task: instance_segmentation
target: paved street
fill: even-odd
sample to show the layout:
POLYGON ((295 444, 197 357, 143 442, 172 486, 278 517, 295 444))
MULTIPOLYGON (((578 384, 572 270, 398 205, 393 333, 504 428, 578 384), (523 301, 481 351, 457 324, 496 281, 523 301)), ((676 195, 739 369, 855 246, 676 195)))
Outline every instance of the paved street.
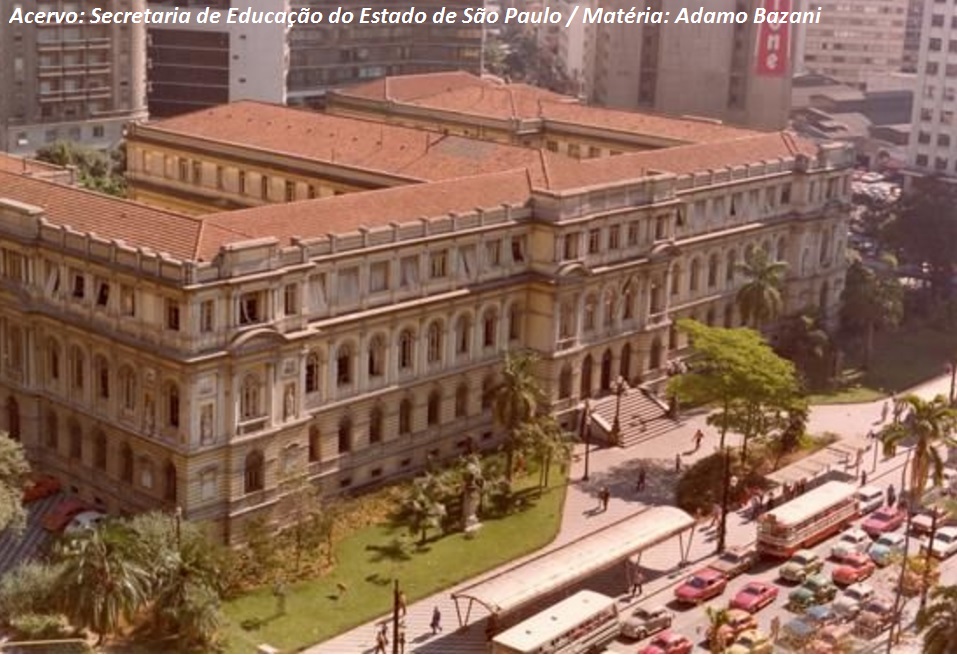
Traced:
MULTIPOLYGON (((689 464, 713 451, 716 445, 715 431, 706 424, 704 414, 689 416, 674 430, 626 449, 611 448, 594 451, 590 458, 590 480, 583 483, 583 446, 579 446, 572 468, 561 529, 557 539, 543 550, 527 557, 534 557, 608 525, 649 505, 672 504, 675 479, 675 457, 680 454, 684 465, 689 464), (640 462, 644 462, 649 472, 646 491, 638 495, 634 490, 635 472, 640 462), (612 496, 607 512, 596 513, 598 489, 604 485, 610 489, 612 496), (708 435, 699 451, 692 453, 694 432, 700 428, 708 435)), ((478 653, 487 651, 484 633, 484 615, 480 608, 473 610, 470 626, 457 630, 456 610, 450 594, 457 588, 466 587, 499 571, 516 566, 511 562, 496 570, 410 605, 406 619, 408 639, 407 652, 436 653, 478 653), (433 637, 429 626, 434 606, 441 609, 445 631, 433 637)), ((670 588, 683 576, 707 562, 715 548, 713 531, 698 530, 693 540, 689 567, 678 570, 677 542, 670 542, 648 550, 642 556, 642 566, 647 572, 642 601, 670 601, 670 588)), ((813 407, 808 430, 813 433, 834 432, 844 440, 863 441, 870 430, 878 428, 883 401, 864 404, 813 407)), ((365 624, 306 650, 311 653, 373 652, 377 621, 365 624)), ((869 482, 883 487, 892 482, 898 487, 905 454, 902 450, 895 459, 880 458, 869 482)), ((729 516, 728 545, 748 544, 754 540, 754 524, 740 516, 729 516)), ((621 581, 617 569, 589 582, 587 586, 602 591, 621 594, 621 581)), ((949 391, 949 377, 943 376, 915 388, 912 392, 928 397, 949 391)), ((677 627, 691 631, 701 621, 701 610, 681 613, 677 627)), ((944 574, 955 578, 952 563, 944 574)), ((868 456, 863 464, 869 471, 873 463, 868 456)), ((768 619, 762 618, 764 628, 773 611, 768 608, 768 619)), ((763 576, 774 575, 775 569, 769 569, 763 576)), ((735 580, 730 589, 736 589, 741 584, 735 580)))

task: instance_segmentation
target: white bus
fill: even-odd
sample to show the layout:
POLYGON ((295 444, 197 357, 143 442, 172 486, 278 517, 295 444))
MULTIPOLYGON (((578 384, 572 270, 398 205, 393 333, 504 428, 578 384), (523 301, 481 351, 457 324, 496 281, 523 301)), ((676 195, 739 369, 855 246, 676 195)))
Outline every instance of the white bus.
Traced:
POLYGON ((757 533, 757 548, 759 553, 775 557, 788 558, 797 551, 811 546, 844 529, 859 515, 858 500, 856 496, 857 486, 840 482, 828 482, 764 514, 758 520, 757 533))
POLYGON ((619 635, 621 626, 616 599, 585 589, 497 635, 492 640, 492 653, 579 653, 596 652, 619 635))

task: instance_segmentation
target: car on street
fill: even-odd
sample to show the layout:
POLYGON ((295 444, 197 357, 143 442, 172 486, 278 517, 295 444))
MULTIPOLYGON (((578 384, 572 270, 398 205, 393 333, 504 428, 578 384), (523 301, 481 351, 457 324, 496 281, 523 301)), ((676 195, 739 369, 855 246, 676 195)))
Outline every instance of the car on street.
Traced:
POLYGON ((859 528, 852 528, 842 533, 838 538, 837 542, 832 546, 830 553, 831 558, 840 561, 846 558, 849 554, 854 553, 865 552, 872 543, 872 540, 869 535, 859 528))
POLYGON ((852 635, 853 629, 852 625, 846 623, 825 626, 816 632, 813 638, 807 644, 803 652, 823 654, 861 652, 859 646, 855 643, 852 635))
POLYGON ((757 560, 757 553, 755 549, 739 547, 726 550, 717 560, 709 565, 710 568, 723 572, 729 580, 749 570, 757 560))
POLYGON ((779 588, 772 583, 760 581, 752 581, 747 583, 737 591, 729 603, 729 607, 741 609, 751 613, 755 613, 761 609, 773 603, 779 594, 779 588))
POLYGON ((697 605, 711 598, 721 595, 727 586, 727 578, 722 572, 709 568, 704 568, 692 574, 680 585, 675 589, 674 594, 678 602, 697 605))
POLYGON ((907 517, 907 513, 905 509, 897 507, 890 507, 886 506, 872 513, 863 523, 862 530, 875 539, 888 532, 892 532, 902 527, 907 517))
POLYGON ((835 600, 832 604, 835 614, 845 621, 856 617, 864 604, 874 596, 876 592, 872 586, 864 583, 858 583, 847 587, 835 600))
POLYGON ((957 527, 947 526, 937 529, 932 542, 922 545, 921 550, 925 552, 929 551, 932 557, 940 559, 945 559, 957 552, 957 527))
POLYGON ((793 610, 804 610, 810 606, 827 603, 834 599, 837 593, 837 587, 825 575, 817 574, 807 578, 801 586, 791 591, 788 597, 788 607, 793 610))
POLYGON ((57 493, 61 490, 61 484, 57 478, 51 475, 39 474, 30 477, 24 489, 21 503, 25 504, 45 498, 57 493))
POLYGON ((894 602, 887 598, 874 596, 863 605, 854 625, 854 633, 867 639, 872 639, 888 628, 893 621, 894 609, 894 602))
POLYGON ((693 644, 690 639, 682 635, 670 631, 666 631, 655 636, 640 653, 650 654, 688 654, 692 652, 693 648, 693 644))
POLYGON ((799 550, 784 564, 779 569, 779 575, 781 579, 791 582, 801 583, 810 576, 820 572, 823 568, 824 562, 815 552, 808 550, 799 550))
POLYGON ((74 496, 63 499, 55 506, 52 511, 45 515, 41 521, 42 526, 47 530, 53 532, 61 532, 70 522, 73 518, 82 512, 92 510, 84 501, 74 496))
POLYGON ((879 566, 883 567, 888 565, 895 561, 903 552, 906 539, 905 535, 898 533, 885 533, 878 538, 870 547, 868 553, 873 561, 879 566))
POLYGON ((869 555, 859 552, 851 554, 843 559, 841 565, 836 567, 832 572, 832 580, 835 584, 843 586, 850 585, 866 579, 872 575, 876 569, 876 565, 869 555))
POLYGON ((811 622, 802 617, 798 617, 785 622, 781 629, 778 640, 778 645, 783 649, 782 652, 787 652, 796 653, 805 652, 806 645, 815 637, 818 632, 819 628, 811 622))
POLYGON ((857 490, 856 495, 858 502, 859 512, 862 516, 874 511, 883 506, 885 499, 885 493, 883 489, 873 486, 864 486, 857 490))
MULTIPOLYGON (((718 632, 720 637, 720 643, 729 644, 740 634, 745 631, 755 629, 758 627, 757 619, 750 613, 741 609, 732 609, 727 611, 727 621, 718 628, 718 632)), ((707 632, 707 638, 710 643, 713 638, 713 631, 710 627, 707 632)))
POLYGON ((932 507, 925 510, 911 518, 911 529, 913 533, 917 535, 926 536, 930 534, 934 526, 934 513, 937 517, 937 528, 948 526, 949 513, 944 507, 932 507))
POLYGON ((622 635, 631 639, 640 640, 652 634, 668 628, 672 625, 674 617, 672 612, 662 606, 655 607, 638 607, 627 617, 622 622, 622 635))
POLYGON ((740 634, 727 650, 726 653, 743 654, 774 653, 774 646, 770 638, 758 629, 746 631, 740 634))

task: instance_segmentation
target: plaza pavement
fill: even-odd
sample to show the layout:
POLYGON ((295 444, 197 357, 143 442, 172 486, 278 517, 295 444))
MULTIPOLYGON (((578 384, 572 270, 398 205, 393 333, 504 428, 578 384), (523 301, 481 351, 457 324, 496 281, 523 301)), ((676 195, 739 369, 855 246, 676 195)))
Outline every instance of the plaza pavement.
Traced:
MULTIPOLYGON (((578 445, 571 467, 561 527, 556 539, 541 550, 409 605, 406 618, 407 652, 428 653, 487 653, 484 627, 487 614, 479 605, 473 608, 469 626, 459 628, 456 610, 451 593, 603 528, 648 506, 672 504, 675 479, 675 456, 680 453, 683 467, 717 449, 717 432, 705 423, 705 414, 686 416, 675 429, 627 448, 604 448, 591 451, 589 459, 589 481, 583 481, 584 463, 584 446, 578 445), (598 513, 597 491, 606 485, 612 494, 607 511, 598 513), (640 462, 647 468, 646 490, 642 493, 635 492, 635 476, 640 462), (429 627, 434 607, 441 610, 443 632, 433 636, 429 627), (707 436, 698 452, 693 452, 693 436, 699 428, 707 436)), ((715 552, 714 533, 701 523, 693 536, 688 566, 679 567, 675 539, 645 551, 641 560, 646 580, 640 601, 659 595, 658 602, 668 601, 664 593, 679 577, 707 560, 715 552)), ((863 441, 869 431, 879 428, 883 400, 870 403, 815 406, 811 412, 808 429, 812 433, 834 432, 844 440, 863 441)), ((390 617, 385 616, 306 649, 308 653, 373 653, 377 625, 390 617)), ((899 487, 902 453, 892 460, 881 459, 872 473, 870 456, 862 464, 869 472, 869 483, 885 486, 892 483, 899 487)), ((749 544, 754 538, 754 524, 737 513, 728 517, 728 545, 749 544)), ((950 376, 942 376, 920 385, 909 391, 925 397, 949 393, 950 376)), ((482 548, 480 534, 474 547, 482 548)))

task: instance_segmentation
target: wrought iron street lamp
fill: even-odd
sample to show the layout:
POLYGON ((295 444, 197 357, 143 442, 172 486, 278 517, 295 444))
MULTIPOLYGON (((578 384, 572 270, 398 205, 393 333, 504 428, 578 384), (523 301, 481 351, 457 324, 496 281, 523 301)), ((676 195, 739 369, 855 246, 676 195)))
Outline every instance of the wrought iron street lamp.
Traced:
POLYGON ((613 385, 613 390, 616 396, 616 406, 612 429, 612 436, 614 441, 617 445, 621 445, 621 427, 620 420, 621 398, 627 388, 627 385, 623 377, 619 376, 615 381, 613 385))
POLYGON ((585 444, 585 452, 584 471, 582 481, 589 481, 589 461, 591 441, 590 414, 590 401, 586 399, 584 405, 580 426, 580 438, 585 444))

